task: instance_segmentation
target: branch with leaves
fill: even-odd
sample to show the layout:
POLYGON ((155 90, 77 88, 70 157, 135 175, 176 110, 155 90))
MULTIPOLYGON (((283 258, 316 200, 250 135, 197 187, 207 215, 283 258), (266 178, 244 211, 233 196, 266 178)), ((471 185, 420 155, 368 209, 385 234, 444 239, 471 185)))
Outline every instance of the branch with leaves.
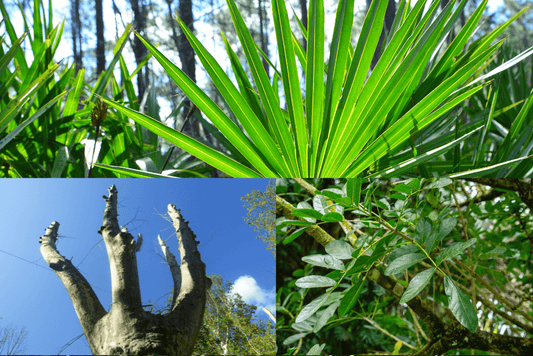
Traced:
MULTIPOLYGON (((399 339, 394 335, 396 355, 402 344, 419 345, 416 351, 418 355, 441 354, 454 349, 471 349, 518 355, 533 351, 533 342, 524 335, 533 332, 532 312, 528 302, 520 306, 509 300, 500 291, 500 284, 493 286, 493 274, 486 269, 489 260, 502 257, 502 248, 488 246, 490 232, 473 227, 472 214, 484 215, 479 207, 462 211, 457 196, 453 205, 440 198, 455 196, 454 181, 447 179, 428 181, 416 179, 390 187, 384 192, 377 189, 383 181, 372 181, 363 188, 361 181, 348 179, 340 188, 317 189, 306 185, 305 190, 311 193, 313 206, 305 201, 298 203, 296 208, 286 200, 277 195, 277 219, 278 244, 283 246, 298 243, 294 240, 305 234, 325 247, 326 255, 312 254, 301 259, 308 264, 304 269, 293 272, 302 297, 296 312, 287 326, 285 319, 278 317, 280 331, 296 330, 301 332, 284 339, 283 345, 288 346, 312 333, 319 333, 356 319, 374 320, 377 305, 402 310, 407 306, 424 323, 416 328, 417 338, 408 343, 404 335, 399 339), (478 319, 480 308, 497 314, 513 331, 513 335, 495 334, 478 319), (361 296, 369 280, 389 292, 387 297, 375 300, 374 311, 362 309, 361 296), (323 228, 331 223, 350 223, 352 230, 336 238, 323 228), (356 227, 368 233, 351 240, 350 235, 356 227), (428 337, 426 345, 420 345, 419 330, 428 337), (326 292, 322 294, 313 293, 310 288, 325 288, 326 292), (333 270, 325 276, 317 272, 323 268, 333 270), (475 309, 471 297, 482 303, 475 309), (314 297, 310 302, 303 301, 308 293, 314 297), (479 271, 487 271, 487 275, 481 275, 479 271)), ((285 290, 281 287, 278 310, 288 312, 287 306, 291 305, 291 298, 283 300, 281 296, 285 290)), ((326 345, 317 345, 314 350, 322 350, 326 345)), ((288 353, 294 352, 296 348, 289 348, 288 353)))

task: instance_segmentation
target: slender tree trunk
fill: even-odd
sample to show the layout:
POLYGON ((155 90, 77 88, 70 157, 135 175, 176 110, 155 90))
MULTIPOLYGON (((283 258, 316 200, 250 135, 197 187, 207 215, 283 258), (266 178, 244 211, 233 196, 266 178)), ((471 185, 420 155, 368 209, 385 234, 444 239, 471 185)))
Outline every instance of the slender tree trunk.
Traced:
MULTIPOLYGON (((192 81, 196 82, 196 77, 195 68, 196 64, 195 59, 195 53, 180 27, 180 34, 178 38, 178 51, 183 71, 192 81)), ((187 27, 192 31, 194 31, 194 23, 192 8, 192 0, 180 0, 178 10, 178 15, 187 27)), ((183 131, 192 137, 200 137, 200 132, 198 120, 192 114, 185 124, 183 131)), ((188 98, 185 101, 183 108, 183 116, 185 119, 193 105, 188 98)))
MULTIPOLYGON (((265 34, 264 18, 262 0, 258 0, 258 9, 260 24, 260 36, 261 48, 264 53, 268 56, 268 38, 265 34)), ((262 60, 264 68, 266 72, 269 77, 269 65, 267 60, 263 56, 262 60)))
MULTIPOLYGON (((385 15, 384 22, 384 27, 381 33, 371 64, 371 70, 373 70, 379 59, 382 51, 382 47, 384 43, 385 34, 391 30, 394 20, 396 13, 396 5, 395 0, 389 0, 385 15)), ((372 0, 367 0, 367 8, 369 8, 372 0)))
POLYGON ((96 48, 97 66, 97 75, 100 75, 101 72, 105 71, 106 64, 105 61, 105 41, 104 30, 103 15, 102 0, 95 0, 96 16, 96 30, 97 44, 96 48))
MULTIPOLYGON (((143 35, 144 35, 146 22, 145 19, 146 14, 145 13, 146 10, 143 1, 139 2, 139 0, 130 0, 131 5, 134 15, 134 21, 137 31, 143 35)), ((143 59, 144 59, 147 54, 146 48, 137 36, 134 36, 133 49, 136 62, 138 66, 143 59)), ((147 68, 143 67, 137 76, 138 96, 140 102, 142 101, 146 90, 147 78, 147 68)))
POLYGON ((116 33, 115 38, 118 39, 119 37, 118 29, 118 25, 117 16, 119 11, 114 0, 112 0, 112 1, 114 16, 115 31, 116 33))
POLYGON ((203 321, 206 302, 206 294, 211 285, 211 280, 206 276, 205 267, 197 248, 196 236, 192 231, 178 209, 170 203, 168 207, 168 213, 176 230, 181 258, 181 267, 160 236, 159 243, 170 269, 173 278, 174 286, 172 309, 164 315, 153 314, 144 310, 142 306, 136 256, 142 246, 142 234, 135 241, 126 228, 119 229, 117 207, 117 190, 114 185, 109 189, 109 197, 104 196, 106 206, 103 225, 98 232, 102 235, 107 249, 111 273, 113 305, 107 313, 89 283, 72 263, 59 253, 56 247, 59 223, 55 221, 46 229, 46 234, 40 238, 42 256, 62 281, 70 297, 93 355, 148 355, 152 354, 175 355, 191 355, 203 321))
MULTIPOLYGON (((307 30, 308 26, 308 17, 307 4, 307 0, 300 0, 301 16, 301 21, 306 30, 307 30)), ((307 49, 307 42, 305 38, 303 38, 303 45, 305 52, 307 49)))
MULTIPOLYGON (((174 0, 165 0, 167 4, 168 10, 169 20, 171 25, 172 31, 172 39, 175 45, 176 49, 177 51, 179 47, 179 40, 177 30, 176 28, 177 24, 173 16, 172 8, 171 5, 173 1, 174 0)), ((173 96, 172 101, 175 106, 175 101, 174 99, 177 92, 176 87, 173 83, 171 86, 172 90, 172 94, 173 96)), ((177 128, 175 124, 174 125, 176 129, 180 129, 181 128, 177 128)))
POLYGON ((80 0, 71 0, 71 28, 73 48, 73 53, 74 61, 76 65, 76 74, 83 66, 83 56, 81 34, 81 29, 82 29, 79 11, 80 0))
POLYGON ((170 22, 172 30, 172 39, 176 47, 178 50, 180 46, 179 37, 177 33, 176 26, 177 24, 173 16, 171 4, 172 4, 173 0, 165 0, 167 4, 169 17, 170 22))

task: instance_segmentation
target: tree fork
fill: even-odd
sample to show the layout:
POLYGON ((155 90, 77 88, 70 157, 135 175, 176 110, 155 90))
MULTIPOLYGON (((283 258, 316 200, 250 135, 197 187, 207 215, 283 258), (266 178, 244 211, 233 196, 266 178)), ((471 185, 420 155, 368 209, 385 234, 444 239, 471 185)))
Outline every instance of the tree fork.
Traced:
POLYGON ((55 221, 46 229, 46 233, 40 239, 42 256, 62 281, 69 294, 83 330, 93 354, 106 354, 110 355, 129 354, 147 355, 152 354, 181 355, 191 355, 202 324, 206 301, 206 292, 211 286, 211 280, 206 276, 205 267, 197 247, 198 241, 179 210, 173 205, 168 205, 168 212, 173 222, 180 245, 181 267, 160 238, 160 243, 170 268, 174 282, 173 310, 163 315, 153 314, 144 310, 141 300, 136 254, 140 250, 142 239, 140 233, 136 242, 126 228, 121 230, 118 223, 117 202, 117 190, 114 185, 109 189, 109 197, 104 196, 106 203, 103 225, 98 232, 103 236, 110 263, 113 303, 110 311, 106 312, 89 283, 72 263, 59 253, 56 246, 59 223, 55 221))

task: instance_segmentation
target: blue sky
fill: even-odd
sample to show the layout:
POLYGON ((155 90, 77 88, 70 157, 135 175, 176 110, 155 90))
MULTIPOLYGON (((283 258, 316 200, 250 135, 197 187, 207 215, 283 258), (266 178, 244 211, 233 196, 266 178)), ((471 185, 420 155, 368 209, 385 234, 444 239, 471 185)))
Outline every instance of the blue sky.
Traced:
MULTIPOLYGON (((26 354, 57 354, 62 346, 83 332, 67 292, 60 280, 48 266, 40 254, 39 238, 53 220, 60 223, 57 247, 60 253, 73 262, 93 287, 103 306, 108 310, 112 301, 108 259, 104 243, 97 231, 102 224, 105 202, 102 196, 108 194, 108 188, 115 184, 118 190, 119 224, 125 226, 135 237, 141 232, 144 240, 141 250, 137 255, 143 305, 153 302, 160 307, 164 306, 172 284, 172 278, 156 240, 159 233, 179 261, 178 243, 172 225, 158 214, 166 214, 169 202, 179 208, 200 242, 199 250, 207 268, 207 274, 216 274, 236 285, 236 292, 242 295, 246 302, 258 306, 257 318, 269 320, 261 308, 266 307, 275 313, 275 258, 243 219, 247 212, 239 198, 254 190, 266 191, 267 179, 17 179, 2 179, 0 183, 0 194, 4 203, 0 207, 2 233, 0 239, 0 318, 0 328, 12 323, 20 329, 23 325, 28 332, 26 354)), ((91 354, 83 337, 60 354, 91 354)))

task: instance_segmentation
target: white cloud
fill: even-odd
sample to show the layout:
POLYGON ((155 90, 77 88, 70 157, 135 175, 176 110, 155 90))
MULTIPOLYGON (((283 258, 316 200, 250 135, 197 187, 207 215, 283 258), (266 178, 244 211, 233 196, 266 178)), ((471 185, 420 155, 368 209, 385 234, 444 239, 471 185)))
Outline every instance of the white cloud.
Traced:
POLYGON ((235 293, 240 295, 247 304, 252 304, 258 307, 257 313, 263 313, 262 308, 266 308, 276 316, 275 299, 275 285, 271 290, 264 289, 259 286, 254 278, 248 275, 245 275, 238 278, 234 283, 229 293, 235 293))

